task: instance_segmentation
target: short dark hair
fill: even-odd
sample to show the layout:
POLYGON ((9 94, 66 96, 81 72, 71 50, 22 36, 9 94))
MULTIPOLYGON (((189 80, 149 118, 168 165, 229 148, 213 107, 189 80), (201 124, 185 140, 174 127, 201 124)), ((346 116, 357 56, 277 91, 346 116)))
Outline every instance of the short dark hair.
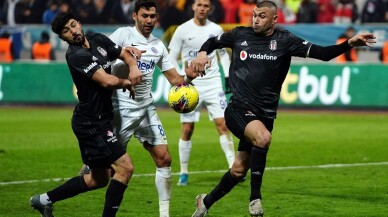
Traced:
POLYGON ((135 7, 135 8, 134 12, 137 13, 139 12, 140 8, 144 8, 148 10, 149 10, 149 8, 153 7, 157 8, 156 9, 157 12, 158 10, 157 4, 155 0, 136 0, 135 7))
POLYGON ((45 42, 49 41, 50 37, 48 32, 46 31, 42 31, 41 36, 41 40, 45 42))
POLYGON ((273 1, 265 0, 263 1, 261 1, 256 4, 256 7, 259 8, 266 7, 270 8, 274 8, 275 10, 276 11, 277 11, 277 7, 275 3, 273 1))
POLYGON ((0 38, 9 38, 10 37, 10 33, 7 31, 3 31, 5 32, 1 33, 0 38))
POLYGON ((57 34, 60 35, 64 27, 70 19, 74 19, 77 20, 75 16, 72 13, 68 12, 62 12, 58 14, 57 14, 53 21, 52 20, 51 27, 52 31, 57 34))

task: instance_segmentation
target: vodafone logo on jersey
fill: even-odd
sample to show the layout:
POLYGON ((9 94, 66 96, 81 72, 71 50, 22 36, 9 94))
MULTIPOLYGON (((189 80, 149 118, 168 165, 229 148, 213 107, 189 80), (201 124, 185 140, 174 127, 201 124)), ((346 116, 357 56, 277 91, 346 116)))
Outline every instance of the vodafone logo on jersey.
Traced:
POLYGON ((273 61, 277 60, 277 56, 270 55, 266 54, 260 54, 262 53, 255 54, 249 53, 243 50, 243 51, 240 52, 240 59, 243 61, 247 59, 247 58, 261 60, 269 60, 273 61))
POLYGON ((243 51, 240 52, 240 59, 242 60, 246 60, 247 56, 248 58, 248 53, 247 52, 243 50, 243 51))

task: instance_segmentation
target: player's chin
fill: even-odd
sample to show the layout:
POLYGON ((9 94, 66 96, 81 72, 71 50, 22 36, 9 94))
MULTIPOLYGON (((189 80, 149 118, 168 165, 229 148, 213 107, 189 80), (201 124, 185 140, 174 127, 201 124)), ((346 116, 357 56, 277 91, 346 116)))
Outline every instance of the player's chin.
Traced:
POLYGON ((150 33, 153 31, 153 27, 149 26, 145 26, 144 29, 145 32, 150 33))

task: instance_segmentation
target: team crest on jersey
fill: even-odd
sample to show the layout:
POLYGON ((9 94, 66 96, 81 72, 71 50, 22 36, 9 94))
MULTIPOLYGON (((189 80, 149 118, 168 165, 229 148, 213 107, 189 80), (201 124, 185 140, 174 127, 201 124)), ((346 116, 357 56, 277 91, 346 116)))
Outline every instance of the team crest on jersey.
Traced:
POLYGON ((273 51, 277 49, 277 41, 275 40, 271 40, 270 43, 269 47, 271 51, 272 50, 273 51))
POLYGON ((109 130, 107 131, 107 135, 108 139, 107 137, 107 142, 112 142, 112 143, 117 141, 117 139, 113 132, 109 130))
POLYGON ((240 59, 243 60, 247 59, 248 55, 248 53, 247 52, 243 50, 243 51, 240 52, 240 59))
POLYGON ((97 49, 99 53, 103 56, 107 56, 107 51, 104 49, 100 47, 97 48, 97 49))
POLYGON ((152 47, 151 50, 154 54, 158 54, 158 50, 154 47, 152 47))

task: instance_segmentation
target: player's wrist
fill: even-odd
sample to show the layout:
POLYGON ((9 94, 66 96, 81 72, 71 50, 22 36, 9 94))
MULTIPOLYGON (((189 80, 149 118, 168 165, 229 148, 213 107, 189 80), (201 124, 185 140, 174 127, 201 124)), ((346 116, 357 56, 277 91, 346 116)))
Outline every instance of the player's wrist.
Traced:
POLYGON ((189 78, 187 75, 182 76, 184 77, 184 82, 187 83, 191 83, 193 79, 189 78))

